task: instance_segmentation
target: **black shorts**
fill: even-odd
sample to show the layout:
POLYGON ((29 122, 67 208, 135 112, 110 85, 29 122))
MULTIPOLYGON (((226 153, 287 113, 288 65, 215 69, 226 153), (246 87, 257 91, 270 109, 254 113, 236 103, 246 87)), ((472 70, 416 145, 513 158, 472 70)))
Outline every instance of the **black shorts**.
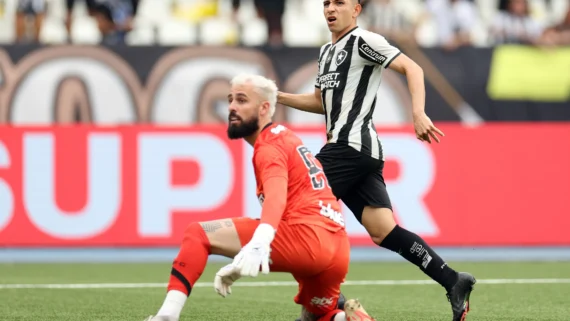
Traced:
POLYGON ((36 15, 45 13, 46 9, 46 4, 44 0, 20 0, 18 1, 17 12, 19 13, 27 15, 36 15))
POLYGON ((365 206, 393 209, 389 198, 383 176, 384 160, 375 159, 362 153, 347 145, 330 143, 324 146, 319 153, 315 156, 321 164, 334 194, 339 199, 352 211, 359 222, 362 222, 362 212, 365 206))
MULTIPOLYGON (((96 0, 85 0, 86 5, 88 10, 90 11, 95 9, 97 6, 96 0)), ((74 7, 76 0, 66 0, 66 6, 68 11, 72 11, 74 7)))

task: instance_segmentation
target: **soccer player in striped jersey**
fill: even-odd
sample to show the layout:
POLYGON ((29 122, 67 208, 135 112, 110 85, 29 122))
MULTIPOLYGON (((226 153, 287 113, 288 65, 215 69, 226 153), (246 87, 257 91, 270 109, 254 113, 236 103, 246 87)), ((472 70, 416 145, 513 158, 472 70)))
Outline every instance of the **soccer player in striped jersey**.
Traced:
POLYGON ((320 162, 336 197, 345 203, 368 232, 375 243, 399 254, 412 263, 445 288, 453 311, 453 321, 464 321, 469 309, 469 298, 476 280, 471 274, 453 270, 421 237, 399 226, 395 220, 383 176, 384 161, 382 147, 371 117, 377 104, 382 106, 382 97, 376 97, 381 82, 383 70, 389 68, 406 76, 413 106, 413 122, 417 138, 428 143, 441 141, 439 136, 445 136, 432 122, 425 112, 425 90, 423 69, 380 35, 362 29, 357 26, 357 19, 362 9, 360 0, 323 0, 323 6, 325 18, 333 40, 321 47, 318 59, 318 72, 314 93, 296 95, 281 92, 277 95, 279 103, 301 110, 324 115, 326 121, 327 143, 316 156, 320 162))

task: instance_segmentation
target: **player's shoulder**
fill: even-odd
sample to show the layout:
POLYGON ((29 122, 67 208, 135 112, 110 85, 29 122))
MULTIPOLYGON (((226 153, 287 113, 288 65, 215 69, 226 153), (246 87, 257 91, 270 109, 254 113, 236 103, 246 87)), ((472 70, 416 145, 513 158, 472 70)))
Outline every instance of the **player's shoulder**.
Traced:
POLYGON ((290 131, 289 128, 281 124, 279 124, 273 123, 269 125, 262 131, 262 135, 258 137, 264 142, 274 141, 279 140, 286 136, 290 131))
POLYGON ((380 42, 381 43, 388 43, 387 39, 383 36, 379 34, 365 29, 359 28, 356 30, 356 34, 359 38, 360 42, 376 43, 380 42))
POLYGON ((330 41, 324 44, 320 47, 320 51, 321 53, 327 49, 332 45, 332 41, 330 41))
POLYGON ((319 59, 321 58, 325 51, 329 49, 332 45, 332 42, 329 42, 325 43, 325 44, 321 46, 319 54, 319 59))
POLYGON ((384 65, 388 59, 399 52, 399 49, 392 46, 384 36, 364 29, 359 29, 357 45, 359 56, 363 59, 376 64, 384 65))
POLYGON ((263 134, 259 136, 254 148, 258 150, 267 151, 276 149, 282 152, 287 153, 291 146, 295 145, 296 135, 287 127, 283 125, 279 124, 272 124, 261 133, 263 134))

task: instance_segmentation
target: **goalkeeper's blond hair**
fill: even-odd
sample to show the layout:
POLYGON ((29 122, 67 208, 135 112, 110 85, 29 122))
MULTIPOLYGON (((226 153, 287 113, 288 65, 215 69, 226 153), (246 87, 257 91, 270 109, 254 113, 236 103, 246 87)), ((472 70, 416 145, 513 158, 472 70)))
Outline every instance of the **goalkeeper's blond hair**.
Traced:
POLYGON ((265 100, 269 102, 270 106, 270 116, 273 117, 276 107, 277 101, 277 97, 278 89, 276 83, 272 80, 265 77, 259 75, 249 74, 241 74, 234 77, 231 81, 231 86, 240 85, 244 85, 250 83, 253 87, 256 92, 265 100))

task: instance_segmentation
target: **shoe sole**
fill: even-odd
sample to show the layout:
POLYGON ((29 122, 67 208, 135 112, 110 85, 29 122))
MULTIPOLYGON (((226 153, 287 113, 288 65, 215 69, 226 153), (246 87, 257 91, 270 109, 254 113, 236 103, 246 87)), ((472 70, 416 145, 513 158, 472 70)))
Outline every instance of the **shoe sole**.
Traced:
POLYGON ((465 303, 466 307, 466 308, 461 317, 460 321, 466 321, 466 319, 467 315, 470 310, 470 297, 471 293, 474 289, 474 285, 476 284, 476 280, 474 279, 473 283, 471 284, 467 294, 466 295, 465 303))

